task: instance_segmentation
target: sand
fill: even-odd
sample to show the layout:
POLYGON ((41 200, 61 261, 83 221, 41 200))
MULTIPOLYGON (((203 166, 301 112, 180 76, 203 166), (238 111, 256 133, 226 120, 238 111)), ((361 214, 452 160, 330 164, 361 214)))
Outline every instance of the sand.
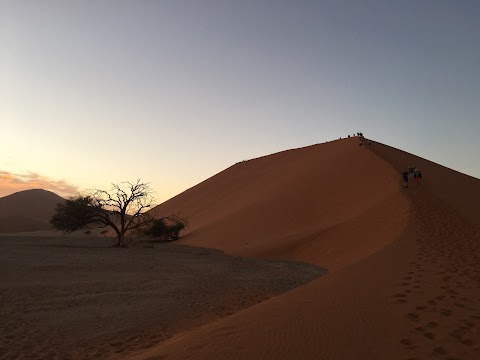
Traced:
POLYGON ((31 237, 9 236, 0 238, 0 320, 0 358, 5 359, 85 359, 114 357, 147 348, 176 334, 223 317, 296 287, 324 274, 325 270, 319 267, 292 261, 275 261, 230 257, 217 250, 172 244, 158 244, 154 247, 132 246, 127 249, 109 248, 113 239, 77 237, 31 237))
POLYGON ((323 264, 330 270, 328 275, 296 289, 189 332, 180 334, 148 351, 137 354, 137 359, 209 359, 216 358, 239 359, 426 359, 431 358, 480 359, 477 329, 480 325, 480 268, 478 260, 479 229, 475 219, 478 212, 480 181, 402 152, 375 143, 370 147, 359 147, 356 138, 283 153, 253 161, 251 166, 241 163, 162 205, 158 211, 183 211, 190 216, 192 227, 183 242, 219 247, 229 253, 265 256, 284 256, 323 264), (412 164, 422 168, 425 186, 404 191, 400 183, 400 169, 412 164), (240 242, 245 234, 241 227, 259 229, 256 241, 240 242), (241 183, 228 191, 225 184, 230 179, 241 183), (264 230, 257 223, 273 225, 264 230), (204 209, 200 204, 201 200, 209 203, 204 209), (254 204, 247 203, 248 198, 255 199, 254 204), (468 189, 468 195, 462 194, 462 189, 468 189), (184 204, 192 204, 191 211, 184 204))
MULTIPOLYGON (((189 313, 186 319, 173 318, 167 335, 159 337, 156 330, 168 314, 147 312, 150 307, 137 307, 136 316, 146 316, 150 322, 140 321, 145 335, 142 343, 126 337, 121 343, 112 339, 104 348, 91 343, 91 351, 100 351, 98 358, 125 359, 297 359, 480 359, 480 297, 480 218, 480 181, 402 151, 374 142, 369 146, 359 146, 357 137, 283 152, 238 163, 152 210, 159 216, 175 213, 187 217, 189 225, 178 244, 219 249, 231 256, 308 262, 328 269, 328 273, 300 286, 260 295, 244 306, 225 312, 210 311, 210 307, 197 308, 190 313, 184 303, 177 314, 189 313), (425 177, 422 188, 401 189, 401 169, 411 165, 419 167, 425 177)), ((219 293, 232 294, 222 305, 236 304, 256 287, 249 281, 240 294, 234 292, 236 279, 227 274, 217 287, 203 289, 201 303, 218 301, 219 293)), ((218 277, 217 262, 213 261, 190 276, 218 277)), ((104 284, 111 284, 112 271, 103 270, 97 278, 104 284)), ((97 259, 88 262, 96 274, 102 262, 97 259)), ((178 289, 178 294, 188 293, 191 282, 178 289)), ((85 350, 79 347, 73 357, 83 357, 85 350)), ((137 269, 134 274, 145 277, 146 269, 137 269)), ((276 280, 273 274, 261 276, 263 280, 276 280)), ((84 313, 84 317, 99 310, 94 307, 84 313)), ((120 320, 111 319, 112 328, 120 325, 120 320)), ((43 331, 42 336, 47 340, 51 335, 43 331)), ((14 296, 6 303, 13 303, 18 296, 14 296)), ((2 326, 7 333, 12 325, 2 326)))
POLYGON ((358 145, 357 138, 286 151, 257 159, 239 163, 179 195, 154 209, 159 216, 172 213, 180 214, 188 219, 189 225, 181 243, 218 248, 230 254, 242 256, 281 257, 304 260, 333 269, 347 266, 373 253, 398 237, 407 222, 409 202, 398 190, 398 176, 389 164, 358 145))

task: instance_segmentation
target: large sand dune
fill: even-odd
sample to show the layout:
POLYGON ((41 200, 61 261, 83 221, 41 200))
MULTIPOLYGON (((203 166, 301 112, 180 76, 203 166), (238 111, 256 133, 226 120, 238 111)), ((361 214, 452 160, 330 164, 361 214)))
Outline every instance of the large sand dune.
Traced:
POLYGON ((333 268, 346 266, 363 258, 394 240, 405 226, 409 203, 398 191, 398 176, 389 164, 358 145, 358 139, 351 139, 286 151, 237 164, 155 208, 155 213, 161 215, 176 213, 186 216, 190 224, 181 243, 224 249, 229 254, 268 257, 283 257, 303 260, 333 268))
POLYGON ((41 231, 51 229, 51 225, 49 224, 49 220, 53 214, 57 204, 66 200, 52 192, 40 189, 33 189, 19 192, 0 198, 0 233, 12 233, 36 231, 41 231))
POLYGON ((328 275, 308 284, 195 330, 180 334, 150 350, 138 354, 137 358, 166 359, 422 359, 430 358, 480 359, 480 350, 477 330, 480 326, 480 268, 478 215, 479 211, 480 181, 398 150, 374 142, 371 147, 360 147, 356 138, 284 152, 237 164, 154 209, 159 215, 175 212, 184 214, 191 223, 182 243, 220 248, 231 254, 300 259, 325 266, 330 270, 328 275), (409 165, 416 165, 424 172, 423 188, 401 189, 399 171, 409 165))

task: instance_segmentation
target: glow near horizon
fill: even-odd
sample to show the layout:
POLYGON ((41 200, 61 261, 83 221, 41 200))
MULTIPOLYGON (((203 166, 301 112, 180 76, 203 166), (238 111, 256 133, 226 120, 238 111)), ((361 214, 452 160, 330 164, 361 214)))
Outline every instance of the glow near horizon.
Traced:
POLYGON ((108 188, 110 183, 139 178, 151 182, 160 203, 239 161, 283 150, 331 140, 362 130, 368 137, 479 178, 480 168, 476 157, 480 150, 476 137, 479 132, 480 56, 480 3, 469 1, 458 3, 446 1, 399 2, 395 4, 378 1, 360 4, 356 1, 163 1, 159 2, 95 1, 62 2, 6 1, 0 13, 0 42, 4 44, 0 58, 1 170, 16 173, 33 172, 85 188, 108 188))

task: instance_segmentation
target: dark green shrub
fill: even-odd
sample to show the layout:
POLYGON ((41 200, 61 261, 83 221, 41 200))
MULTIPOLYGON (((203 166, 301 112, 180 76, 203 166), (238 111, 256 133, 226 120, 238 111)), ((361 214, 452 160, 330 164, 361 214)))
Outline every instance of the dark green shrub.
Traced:
POLYGON ((186 221, 174 216, 170 216, 159 219, 154 220, 148 228, 146 229, 145 234, 148 236, 160 239, 169 241, 178 240, 180 236, 180 232, 184 229, 186 225, 186 221))

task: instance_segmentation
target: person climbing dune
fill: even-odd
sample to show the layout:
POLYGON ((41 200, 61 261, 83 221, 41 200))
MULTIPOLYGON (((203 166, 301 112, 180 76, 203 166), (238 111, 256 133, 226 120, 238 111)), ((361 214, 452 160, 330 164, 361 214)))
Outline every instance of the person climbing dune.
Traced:
POLYGON ((415 166, 409 166, 408 168, 409 178, 412 179, 414 178, 414 172, 416 168, 415 166))
POLYGON ((403 188, 408 188, 408 178, 409 176, 408 169, 405 169, 402 173, 403 184, 403 188))
POLYGON ((421 187, 422 183, 422 173, 416 168, 414 172, 414 178, 416 181, 416 185, 417 187, 421 187))

